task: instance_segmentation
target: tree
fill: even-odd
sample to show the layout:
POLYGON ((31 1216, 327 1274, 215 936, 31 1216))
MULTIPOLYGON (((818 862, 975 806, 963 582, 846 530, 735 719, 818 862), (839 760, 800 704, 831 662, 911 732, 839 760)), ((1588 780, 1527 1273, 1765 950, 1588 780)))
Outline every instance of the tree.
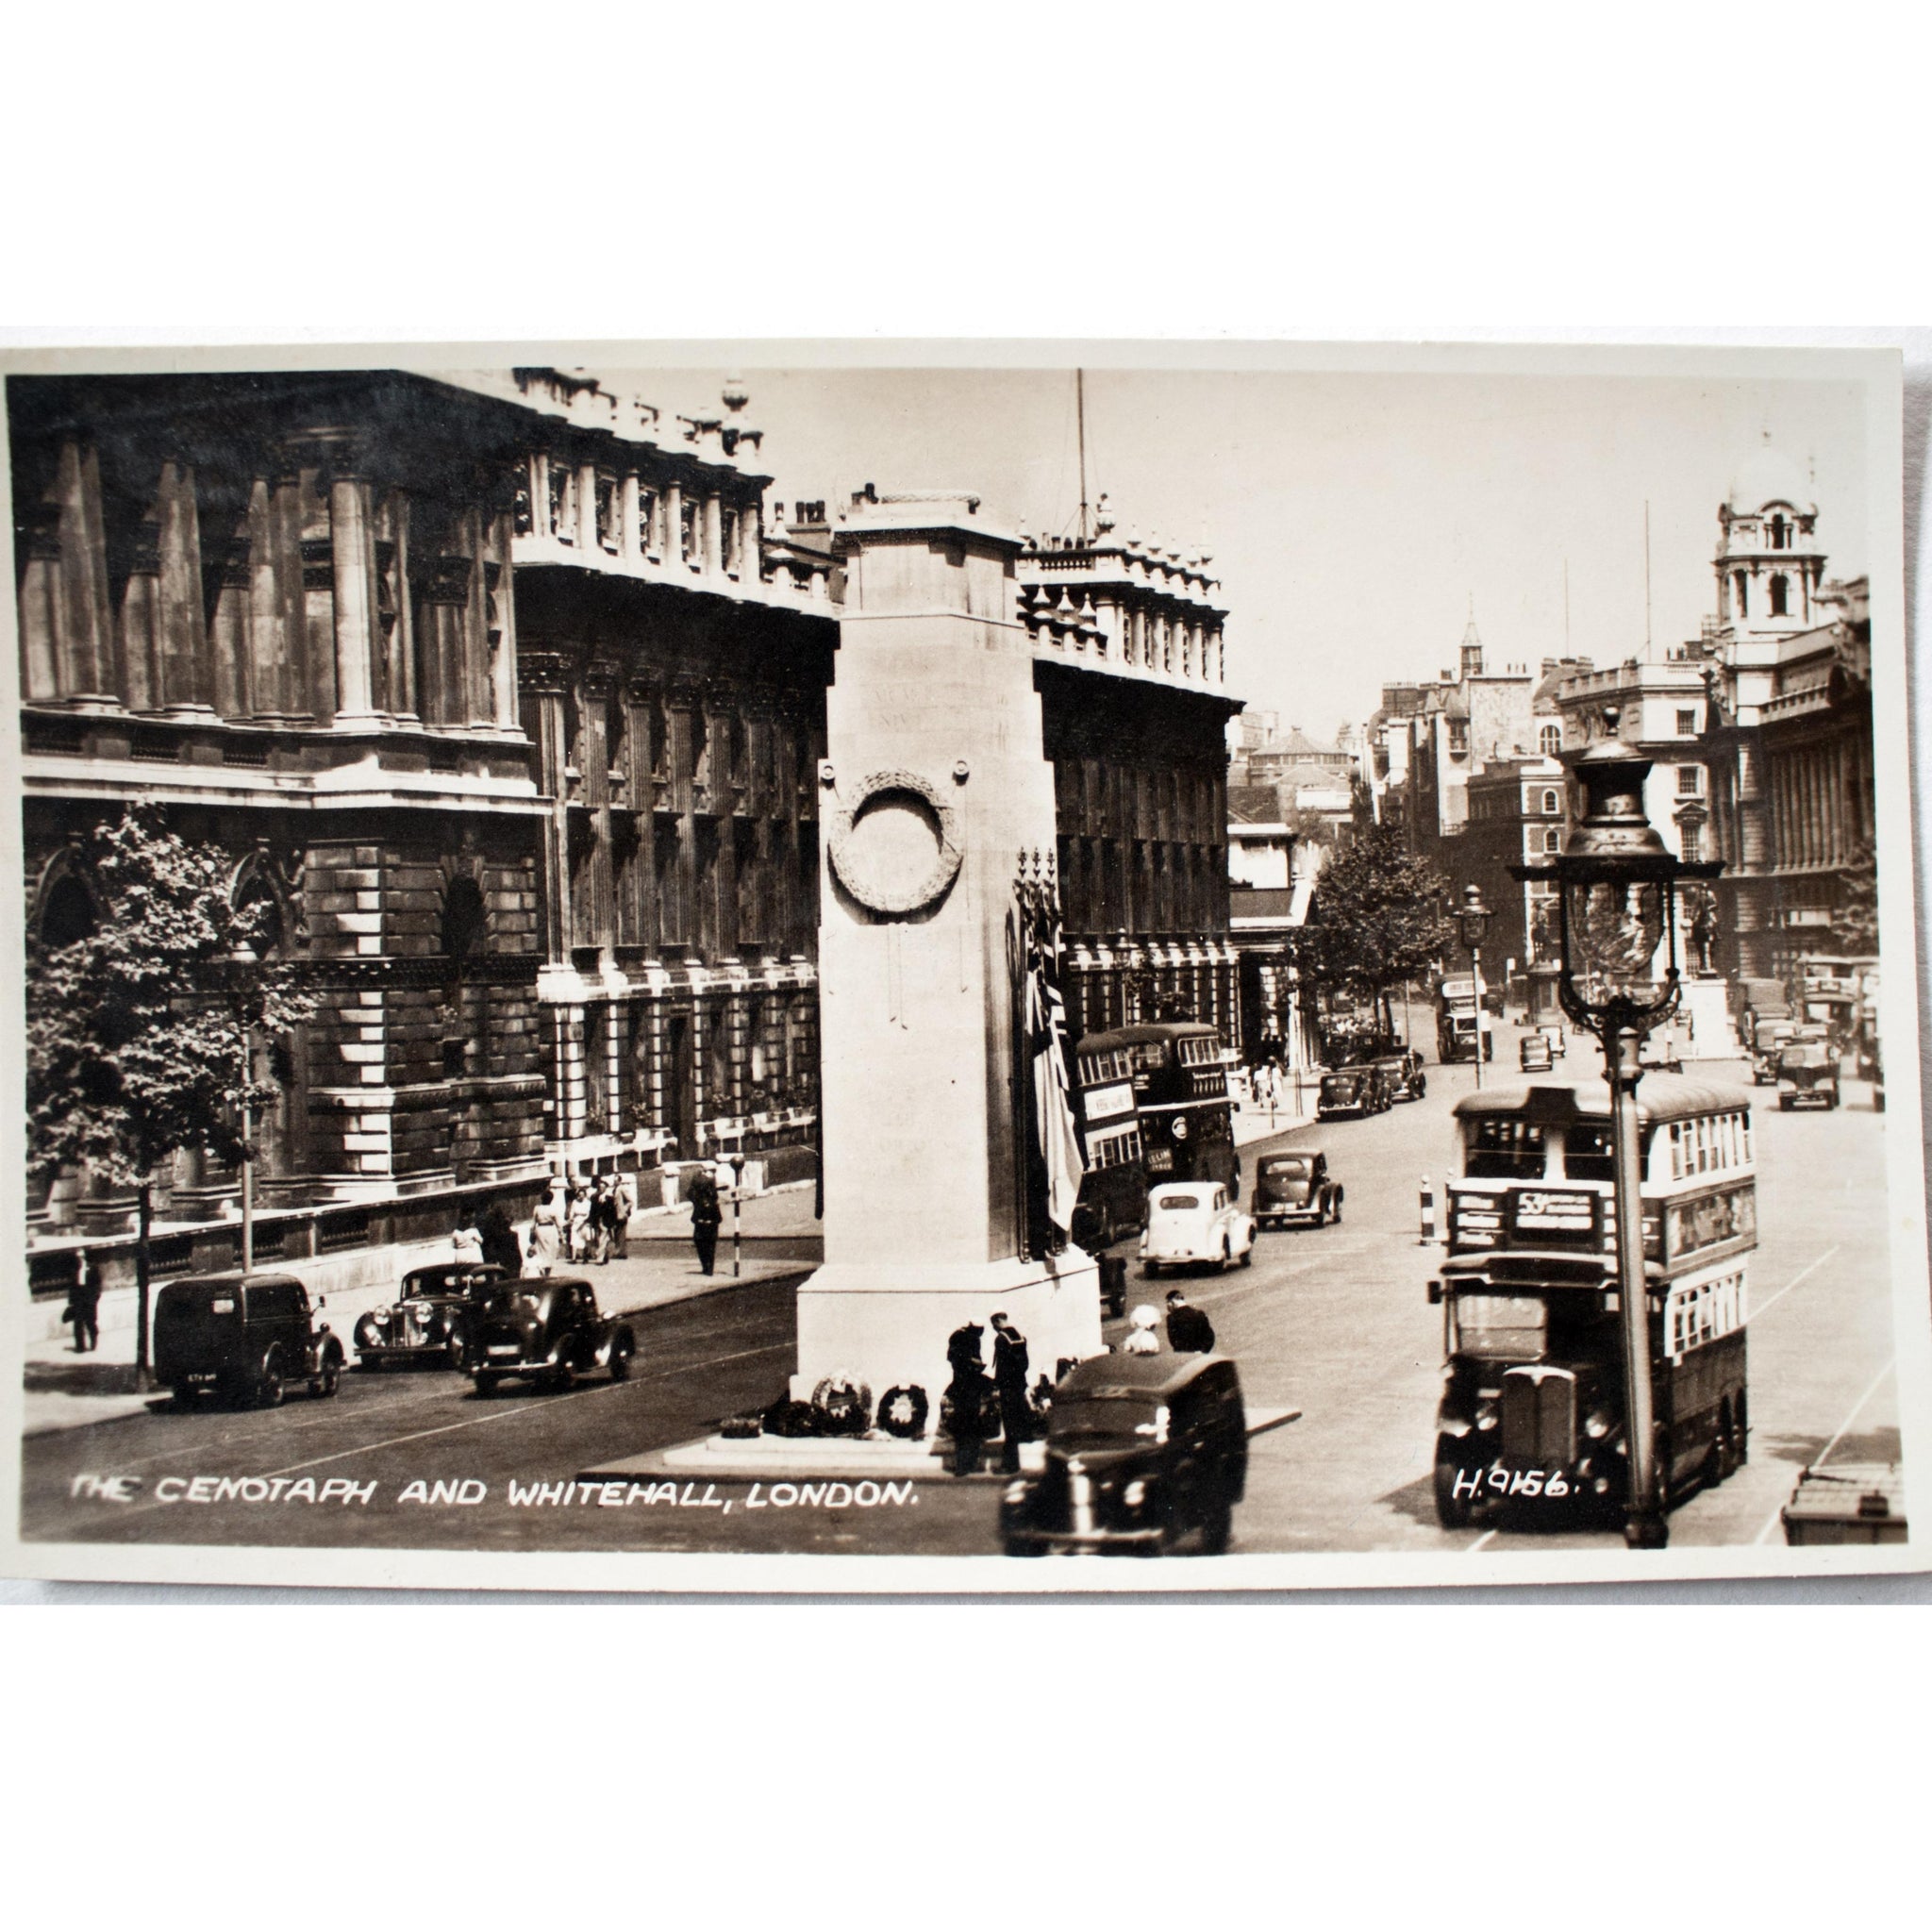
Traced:
POLYGON ((98 915, 91 932, 56 946, 30 940, 27 951, 27 1099, 30 1171, 44 1181, 62 1167, 81 1165, 137 1194, 137 1382, 147 1387, 150 1250, 154 1187, 164 1165, 180 1150, 200 1150, 226 1162, 253 1158, 239 1125, 243 1108, 258 1110, 275 1099, 278 1084, 258 1079, 248 1060, 250 1037, 271 1042, 271 1070, 283 1080, 287 1051, 272 1051, 315 1008, 314 999, 296 986, 290 968, 261 958, 274 908, 265 901, 233 908, 226 888, 227 860, 218 847, 189 842, 169 829, 159 807, 130 804, 120 822, 95 832, 84 858, 98 915))
POLYGON ((1843 954, 1857 957, 1874 956, 1879 952, 1878 895, 1875 842, 1868 839, 1860 841, 1840 875, 1840 902, 1832 922, 1833 941, 1843 954))
POLYGON ((1436 869, 1407 849, 1399 826, 1370 824, 1324 867, 1316 884, 1308 923, 1292 936, 1287 951, 1303 987, 1341 991, 1373 1002, 1385 1030, 1391 1031, 1388 990, 1430 970, 1442 952, 1450 931, 1441 908, 1449 885, 1436 869))

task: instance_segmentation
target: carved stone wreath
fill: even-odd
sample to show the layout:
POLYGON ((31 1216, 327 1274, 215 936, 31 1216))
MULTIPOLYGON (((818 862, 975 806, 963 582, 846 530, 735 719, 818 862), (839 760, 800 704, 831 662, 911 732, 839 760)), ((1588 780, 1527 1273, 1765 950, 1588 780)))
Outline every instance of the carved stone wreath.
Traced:
POLYGON ((841 803, 831 818, 829 861, 841 886, 858 902, 875 913, 904 915, 931 906, 946 893, 958 871, 962 857, 957 812, 924 778, 908 770, 891 770, 866 774, 850 803, 841 803), (920 871, 893 873, 880 866, 877 854, 867 854, 856 833, 868 808, 894 799, 911 804, 935 840, 930 865, 920 871))

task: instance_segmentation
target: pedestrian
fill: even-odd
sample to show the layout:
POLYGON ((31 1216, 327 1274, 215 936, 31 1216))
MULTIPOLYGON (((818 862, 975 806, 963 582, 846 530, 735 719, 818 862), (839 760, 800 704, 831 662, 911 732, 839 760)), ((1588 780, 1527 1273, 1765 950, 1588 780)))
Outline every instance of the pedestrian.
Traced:
POLYGON ((719 1230, 723 1218, 717 1185, 708 1168, 699 1167, 691 1185, 692 1238, 703 1275, 712 1275, 719 1230))
POLYGON ((978 1465, 986 1436, 985 1411, 988 1396, 994 1391, 985 1371, 981 1351, 983 1330, 979 1324, 968 1323, 956 1329, 948 1340, 947 1356, 953 1373, 945 1392, 953 1451, 953 1474, 956 1478, 972 1474, 978 1465))
POLYGON ((86 1249, 78 1250, 75 1283, 71 1291, 65 1318, 72 1321, 74 1331, 74 1350, 77 1353, 92 1352, 98 1349, 98 1308, 100 1291, 98 1274, 86 1249))
POLYGON ((614 1219, 613 1241, 616 1257, 621 1259, 627 1258, 627 1243, 630 1222, 638 1208, 637 1183, 631 1174, 625 1172, 618 1174, 613 1187, 613 1209, 614 1219))
POLYGON ((1160 1353, 1160 1344, 1158 1330, 1158 1311, 1151 1305, 1139 1305, 1131 1312, 1129 1332, 1121 1345, 1121 1352, 1127 1354, 1149 1355, 1160 1353))
POLYGON ((991 1316, 994 1332, 993 1359, 993 1381, 999 1404, 1003 1440, 1002 1468, 1010 1474, 1020 1469, 1019 1444, 1030 1438, 1033 1416, 1027 1387, 1029 1362, 1027 1342, 1003 1311, 991 1316))
POLYGON ((482 1237, 478 1227, 467 1222, 461 1222, 454 1232, 453 1241, 455 1263, 459 1266, 480 1264, 483 1259, 482 1237))
POLYGON ((614 1245, 616 1222, 612 1186, 608 1177, 600 1175, 594 1183, 590 1201, 590 1239, 596 1265, 608 1265, 614 1245))
POLYGON ((588 1258, 590 1239, 590 1194, 588 1185, 580 1176, 571 1181, 567 1223, 568 1254, 573 1262, 580 1263, 588 1258))
POLYGON ((516 1230, 501 1203, 495 1201, 486 1211, 480 1223, 482 1261, 486 1264, 500 1267, 510 1278, 520 1275, 524 1261, 523 1249, 516 1230))
POLYGON ((1205 1312, 1188 1302, 1181 1289, 1173 1289, 1167 1294, 1166 1326, 1169 1347, 1176 1352, 1211 1353, 1215 1344, 1215 1333, 1210 1320, 1205 1312))
POLYGON ((554 1188, 540 1200, 532 1215, 529 1246, 529 1266, 538 1276, 549 1276, 560 1254, 565 1231, 565 1213, 554 1188))

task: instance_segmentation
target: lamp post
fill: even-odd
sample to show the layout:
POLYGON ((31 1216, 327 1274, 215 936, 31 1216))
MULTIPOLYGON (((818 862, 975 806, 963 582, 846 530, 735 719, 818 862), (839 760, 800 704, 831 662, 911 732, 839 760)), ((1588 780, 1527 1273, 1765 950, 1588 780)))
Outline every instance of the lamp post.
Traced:
POLYGON ((1464 889, 1462 906, 1457 916, 1462 941, 1471 956, 1474 988, 1475 1026, 1474 1046, 1475 1083, 1478 1090, 1482 1087, 1486 1020, 1480 959, 1480 947, 1491 915, 1482 899, 1479 888, 1472 883, 1464 889))
MULTIPOLYGON (((253 1178, 255 1111, 250 1096, 254 1076, 254 1030, 244 1004, 240 1022, 242 1079, 240 1108, 242 1141, 241 1185, 241 1269, 245 1274, 253 1271, 254 1255, 254 1182, 253 1178)), ((258 963, 258 954, 246 945, 239 947, 229 956, 240 978, 258 963)))
POLYGON ((1637 1088, 1642 1074, 1640 1054, 1642 1039, 1675 1009, 1680 991, 1674 904, 1679 880, 1716 878, 1722 862, 1686 863, 1668 849, 1643 810, 1643 786, 1653 762, 1618 738, 1618 713, 1606 710, 1607 736, 1574 759, 1573 771, 1584 792, 1584 811, 1554 865, 1509 868, 1517 878, 1556 881, 1560 957, 1557 992, 1564 1012, 1602 1042, 1611 1111, 1617 1269, 1625 1373, 1626 1544, 1633 1548, 1665 1548, 1667 1472, 1659 1470, 1652 1383, 1653 1354, 1641 1203, 1642 1154, 1637 1088), (1659 945, 1665 949, 1662 976, 1656 972, 1659 945))

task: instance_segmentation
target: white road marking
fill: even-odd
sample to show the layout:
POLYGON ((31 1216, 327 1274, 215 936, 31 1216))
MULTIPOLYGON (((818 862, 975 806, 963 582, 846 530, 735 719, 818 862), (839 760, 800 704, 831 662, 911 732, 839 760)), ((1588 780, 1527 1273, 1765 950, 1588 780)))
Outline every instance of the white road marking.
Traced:
POLYGON ((1752 1309, 1746 1321, 1755 1321, 1778 1300, 1807 1278, 1810 1274, 1841 1251, 1836 1244, 1821 1255, 1765 1301, 1752 1309))
MULTIPOLYGON (((1865 1407, 1894 1368, 1895 1357, 1888 1357, 1887 1361, 1858 1399, 1819 1456, 1811 1460, 1807 1466, 1814 1470, 1822 1467, 1851 1428, 1865 1407)), ((1754 1540, 1754 1544, 1763 1544, 1780 1524, 1785 1505, 1782 1501, 1754 1540)))
POLYGON ((1475 1542, 1469 1546, 1468 1554, 1474 1554, 1482 1550, 1493 1541, 1499 1532, 1493 1527, 1485 1532, 1475 1542))

